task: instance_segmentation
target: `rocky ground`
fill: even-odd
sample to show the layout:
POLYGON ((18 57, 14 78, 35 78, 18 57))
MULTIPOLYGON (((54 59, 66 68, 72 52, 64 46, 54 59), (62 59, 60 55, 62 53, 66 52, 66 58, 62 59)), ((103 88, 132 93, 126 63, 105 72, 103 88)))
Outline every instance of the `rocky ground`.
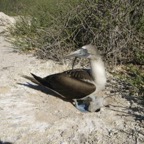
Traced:
POLYGON ((69 66, 65 64, 59 65, 52 61, 43 61, 37 59, 31 55, 20 54, 13 51, 11 44, 6 41, 6 35, 5 31, 6 27, 10 23, 14 23, 13 19, 0 12, 0 139, 0 143, 5 142, 9 142, 15 144, 144 144, 144 109, 136 96, 129 95, 129 89, 131 89, 130 85, 126 84, 122 81, 115 78, 110 74, 108 74, 108 80, 106 90, 102 94, 102 96, 106 97, 109 107, 103 107, 98 113, 81 113, 70 103, 62 100, 56 97, 49 91, 23 78, 22 75, 30 76, 30 71, 38 75, 43 76, 69 69, 69 66))

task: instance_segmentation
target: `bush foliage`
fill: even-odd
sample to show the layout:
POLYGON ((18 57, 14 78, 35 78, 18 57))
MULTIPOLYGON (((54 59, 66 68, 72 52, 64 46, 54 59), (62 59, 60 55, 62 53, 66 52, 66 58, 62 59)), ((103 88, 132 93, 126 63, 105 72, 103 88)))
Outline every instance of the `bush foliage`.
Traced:
POLYGON ((14 42, 17 47, 25 51, 34 49, 37 55, 42 58, 46 58, 50 59, 59 60, 66 54, 70 51, 82 46, 83 45, 91 43, 95 44, 101 52, 104 58, 107 63, 112 65, 129 63, 130 62, 134 63, 143 64, 144 62, 144 40, 143 42, 144 34, 144 4, 143 0, 136 1, 132 0, 127 0, 123 1, 119 0, 90 0, 80 1, 76 0, 67 2, 66 0, 60 1, 50 1, 42 0, 41 2, 37 2, 31 9, 27 11, 27 17, 23 17, 21 21, 17 23, 15 29, 10 32, 15 38, 14 42))

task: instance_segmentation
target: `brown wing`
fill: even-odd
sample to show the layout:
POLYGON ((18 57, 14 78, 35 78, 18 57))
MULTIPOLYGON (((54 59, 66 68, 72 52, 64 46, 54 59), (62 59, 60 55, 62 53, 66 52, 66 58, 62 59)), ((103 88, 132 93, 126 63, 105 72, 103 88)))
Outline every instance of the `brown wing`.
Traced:
POLYGON ((71 70, 56 74, 48 76, 43 79, 46 83, 45 87, 46 86, 50 88, 64 96, 65 98, 72 99, 78 99, 83 98, 88 95, 95 91, 96 88, 94 84, 88 81, 93 81, 93 79, 88 71, 86 70, 74 69, 76 70, 71 70))
POLYGON ((82 79, 81 80, 87 79, 85 80, 93 81, 93 79, 90 73, 89 69, 72 69, 74 70, 69 70, 62 73, 69 75, 68 76, 75 79, 80 79, 78 80, 82 79))

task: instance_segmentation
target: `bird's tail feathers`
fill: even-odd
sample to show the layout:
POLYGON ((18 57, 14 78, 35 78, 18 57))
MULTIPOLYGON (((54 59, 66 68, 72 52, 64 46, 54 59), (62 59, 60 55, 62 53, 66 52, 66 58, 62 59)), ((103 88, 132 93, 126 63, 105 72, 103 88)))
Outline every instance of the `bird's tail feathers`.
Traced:
POLYGON ((40 77, 35 75, 36 74, 31 73, 31 74, 38 83, 45 86, 50 88, 50 84, 44 79, 40 77))

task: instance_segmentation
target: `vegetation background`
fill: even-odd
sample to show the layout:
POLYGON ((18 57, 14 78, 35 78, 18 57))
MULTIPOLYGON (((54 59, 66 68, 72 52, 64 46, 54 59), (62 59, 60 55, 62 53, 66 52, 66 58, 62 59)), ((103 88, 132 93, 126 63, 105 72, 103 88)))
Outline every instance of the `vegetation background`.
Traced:
POLYGON ((12 38, 11 41, 14 45, 16 49, 25 52, 34 52, 34 54, 40 58, 45 59, 50 59, 60 61, 64 55, 77 48, 90 43, 95 44, 102 54, 107 66, 109 70, 113 67, 121 65, 123 70, 119 71, 115 71, 114 74, 130 83, 134 88, 131 92, 131 94, 136 94, 140 96, 144 99, 144 0, 124 0, 126 1, 118 0, 40 0, 0 0, 0 11, 4 12, 9 15, 14 16, 19 16, 19 21, 17 21, 16 26, 10 28, 10 33, 12 38))

